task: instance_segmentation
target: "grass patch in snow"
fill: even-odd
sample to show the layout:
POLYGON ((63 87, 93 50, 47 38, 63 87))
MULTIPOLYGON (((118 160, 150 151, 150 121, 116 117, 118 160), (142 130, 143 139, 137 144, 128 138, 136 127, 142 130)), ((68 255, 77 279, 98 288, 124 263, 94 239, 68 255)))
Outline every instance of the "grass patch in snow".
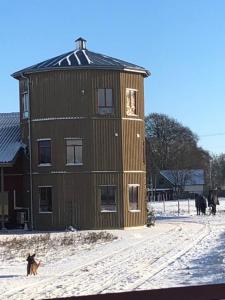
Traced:
POLYGON ((111 233, 104 231, 97 231, 95 232, 74 232, 52 233, 44 233, 36 234, 20 235, 8 236, 3 239, 0 238, 0 261, 10 260, 19 261, 24 260, 28 253, 37 253, 38 256, 44 256, 48 255, 50 257, 51 253, 55 255, 63 249, 67 248, 68 252, 72 255, 78 251, 84 249, 88 250, 96 244, 99 244, 113 241, 118 238, 111 233))

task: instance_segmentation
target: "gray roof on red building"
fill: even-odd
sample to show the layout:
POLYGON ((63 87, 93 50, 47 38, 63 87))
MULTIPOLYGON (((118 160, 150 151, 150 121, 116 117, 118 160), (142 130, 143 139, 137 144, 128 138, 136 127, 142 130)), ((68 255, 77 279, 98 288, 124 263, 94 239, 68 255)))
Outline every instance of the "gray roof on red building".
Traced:
POLYGON ((20 129, 20 122, 19 113, 0 113, 0 164, 11 164, 14 160, 18 152, 21 148, 22 147, 20 129))
POLYGON ((93 52, 86 49, 86 41, 82 38, 76 39, 77 46, 76 50, 73 50, 50 59, 44 61, 21 70, 12 74, 13 77, 18 78, 23 74, 27 74, 36 72, 51 71, 56 70, 60 70, 89 69, 115 70, 122 70, 134 72, 141 73, 145 76, 149 76, 150 72, 144 68, 140 66, 115 58, 105 55, 93 52))

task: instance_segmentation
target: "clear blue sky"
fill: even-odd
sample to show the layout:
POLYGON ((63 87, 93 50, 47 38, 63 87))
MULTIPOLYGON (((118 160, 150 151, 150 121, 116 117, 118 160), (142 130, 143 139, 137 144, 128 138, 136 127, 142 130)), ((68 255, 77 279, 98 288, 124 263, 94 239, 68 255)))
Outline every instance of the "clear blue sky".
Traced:
POLYGON ((153 75, 145 80, 145 114, 155 112, 164 113, 176 119, 200 136, 199 145, 212 153, 218 154, 225 151, 225 13, 225 1, 221 0, 164 0, 142 0, 138 1, 124 0, 88 0, 84 1, 72 0, 59 1, 55 0, 0 0, 0 51, 1 56, 0 69, 0 89, 1 93, 0 104, 0 112, 18 111, 18 82, 9 75, 15 71, 71 50, 75 47, 74 40, 82 35, 88 42, 87 48, 93 51, 129 61, 142 66, 150 70, 153 75))

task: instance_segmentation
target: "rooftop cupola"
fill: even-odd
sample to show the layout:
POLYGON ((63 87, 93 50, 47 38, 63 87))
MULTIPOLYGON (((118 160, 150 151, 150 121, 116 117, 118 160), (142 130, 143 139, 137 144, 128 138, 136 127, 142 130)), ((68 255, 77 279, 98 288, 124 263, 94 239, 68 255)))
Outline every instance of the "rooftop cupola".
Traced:
POLYGON ((87 41, 81 37, 79 38, 75 41, 76 43, 76 50, 82 50, 86 49, 86 43, 87 41))

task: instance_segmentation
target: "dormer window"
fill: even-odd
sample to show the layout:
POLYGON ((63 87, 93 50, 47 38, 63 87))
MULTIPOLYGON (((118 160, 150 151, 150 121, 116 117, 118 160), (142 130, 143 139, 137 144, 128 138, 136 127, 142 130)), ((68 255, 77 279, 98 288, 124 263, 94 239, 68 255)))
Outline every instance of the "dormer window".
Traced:
POLYGON ((106 88, 104 89, 98 89, 98 113, 101 114, 112 114, 114 111, 112 95, 112 89, 106 88))
POLYGON ((129 115, 137 115, 137 90, 133 89, 131 89, 127 88, 126 91, 126 114, 129 115))

